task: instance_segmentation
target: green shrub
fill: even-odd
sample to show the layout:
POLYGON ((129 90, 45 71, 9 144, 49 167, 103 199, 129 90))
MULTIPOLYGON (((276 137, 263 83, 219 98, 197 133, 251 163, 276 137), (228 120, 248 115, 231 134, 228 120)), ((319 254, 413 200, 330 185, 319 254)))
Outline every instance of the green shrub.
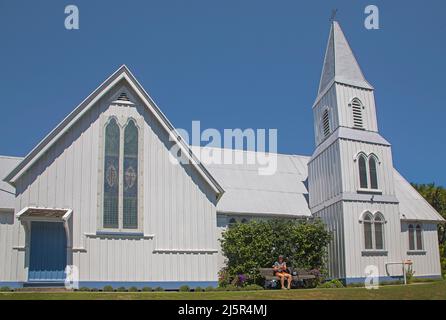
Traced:
POLYGON ((91 288, 90 291, 91 292, 99 292, 99 289, 95 288, 91 288))
POLYGON ((261 286, 256 284, 250 284, 252 285, 248 285, 242 288, 243 291, 253 291, 264 290, 264 287, 261 286))
POLYGON ((223 291, 240 291, 241 289, 242 288, 234 285, 229 285, 223 288, 226 289, 223 291))
POLYGON ((164 291, 164 288, 160 287, 157 287, 153 290, 159 292, 164 291))
POLYGON ((81 287, 80 286, 79 291, 86 292, 92 291, 89 289, 91 288, 85 287, 81 287))
POLYGON ((334 279, 330 281, 328 281, 318 285, 317 287, 320 288, 344 288, 344 287, 343 283, 339 280, 338 279, 334 279))
POLYGON ((198 288, 197 286, 194 290, 194 292, 203 292, 204 291, 203 288, 202 288, 198 286, 198 288))
POLYGON ((103 291, 106 292, 113 292, 114 290, 112 286, 108 285, 106 286, 104 286, 103 291))
POLYGON ((154 290, 150 287, 143 287, 142 290, 144 292, 151 292, 154 290))
POLYGON ((116 291, 119 292, 127 292, 127 289, 124 287, 119 287, 119 289, 118 287, 116 291))
POLYGON ((182 292, 188 292, 190 291, 190 287, 187 285, 182 285, 181 287, 180 285, 179 291, 182 292))
POLYGON ((131 287, 127 290, 130 292, 138 292, 138 288, 134 286, 131 287))
POLYGON ((0 286, 0 292, 7 292, 12 291, 10 287, 6 286, 2 286, 1 288, 0 286))
POLYGON ((208 292, 216 291, 216 288, 212 286, 209 286, 205 288, 205 291, 208 292))
POLYGON ((219 286, 227 286, 234 283, 241 274, 247 279, 245 284, 262 284, 262 278, 258 272, 259 268, 271 267, 279 255, 285 255, 289 266, 307 269, 318 269, 324 272, 326 259, 326 249, 331 239, 331 234, 327 231, 323 222, 319 220, 309 221, 300 221, 280 219, 274 219, 265 221, 252 221, 242 224, 236 224, 226 230, 220 239, 222 251, 227 260, 227 267, 219 272, 219 286))

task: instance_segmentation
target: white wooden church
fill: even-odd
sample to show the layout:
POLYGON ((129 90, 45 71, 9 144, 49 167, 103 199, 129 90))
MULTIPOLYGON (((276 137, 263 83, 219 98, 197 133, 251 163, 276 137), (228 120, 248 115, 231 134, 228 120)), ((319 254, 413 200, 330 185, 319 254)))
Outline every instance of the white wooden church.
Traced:
MULTIPOLYGON (((170 139, 175 129, 127 68, 123 65, 81 103, 24 158, 0 157, 0 261, 0 286, 20 287, 63 283, 65 266, 76 266, 79 273, 79 286, 102 288, 106 285, 119 286, 159 286, 172 290, 184 284, 192 286, 215 286, 224 260, 219 251, 218 237, 228 225, 256 219, 281 218, 303 219, 322 218, 334 236, 328 251, 329 276, 350 283, 365 281, 368 266, 376 266, 381 281, 403 276, 400 262, 411 259, 416 277, 436 278, 441 276, 436 224, 444 223, 443 219, 411 186, 393 167, 391 145, 379 134, 373 88, 366 80, 338 23, 332 22, 318 93, 313 108, 316 147, 312 157, 277 154, 278 168, 274 175, 260 176, 253 165, 203 164, 173 165, 169 159, 169 149, 176 144, 193 161, 194 155, 189 146, 177 135, 170 139)), ((249 151, 232 150, 245 156, 249 151)))

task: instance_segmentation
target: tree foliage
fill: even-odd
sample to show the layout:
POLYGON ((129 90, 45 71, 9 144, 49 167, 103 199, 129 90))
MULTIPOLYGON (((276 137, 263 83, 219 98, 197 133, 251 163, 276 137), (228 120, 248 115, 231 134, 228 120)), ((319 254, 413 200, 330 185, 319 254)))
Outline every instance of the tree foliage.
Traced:
POLYGON ((227 258, 227 266, 225 270, 225 277, 235 277, 242 274, 247 276, 250 282, 259 282, 260 278, 258 272, 259 268, 271 267, 280 254, 286 257, 288 265, 295 267, 309 269, 324 269, 326 260, 326 249, 330 241, 331 237, 330 233, 325 229, 325 225, 319 220, 311 221, 299 221, 279 219, 265 221, 252 221, 248 223, 234 225, 226 230, 223 234, 221 239, 221 243, 223 255, 227 258))

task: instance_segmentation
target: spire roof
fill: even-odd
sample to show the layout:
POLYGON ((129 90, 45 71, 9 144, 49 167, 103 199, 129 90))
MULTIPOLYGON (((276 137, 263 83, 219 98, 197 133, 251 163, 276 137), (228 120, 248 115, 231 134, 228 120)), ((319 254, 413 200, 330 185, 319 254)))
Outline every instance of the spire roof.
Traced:
POLYGON ((374 88, 367 82, 344 34, 338 22, 333 20, 331 27, 329 38, 327 46, 318 94, 322 93, 332 81, 363 88, 370 89, 374 88))

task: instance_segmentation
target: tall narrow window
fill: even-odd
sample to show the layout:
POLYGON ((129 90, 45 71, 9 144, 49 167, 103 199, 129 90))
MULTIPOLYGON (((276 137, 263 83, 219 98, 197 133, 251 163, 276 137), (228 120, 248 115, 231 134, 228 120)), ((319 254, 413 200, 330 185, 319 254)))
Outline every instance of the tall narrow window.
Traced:
POLYGON ((421 225, 417 225, 416 228, 416 249, 419 250, 423 250, 422 232, 422 228, 421 225))
POLYGON ((104 176, 103 210, 103 228, 119 228, 119 223, 118 217, 119 215, 119 176, 120 168, 119 164, 120 146, 120 130, 116 120, 112 118, 106 127, 105 131, 104 176))
POLYGON ((384 227, 384 220, 379 214, 375 216, 374 221, 375 242, 375 249, 380 250, 384 249, 384 231, 383 233, 384 227))
POLYGON ((322 121, 324 137, 327 137, 330 133, 330 125, 329 112, 327 108, 323 113, 322 121))
POLYGON ((378 189, 377 169, 377 165, 376 160, 374 156, 371 156, 369 159, 369 166, 370 184, 370 188, 375 190, 378 189))
POLYGON ((414 249, 415 251, 415 234, 414 236, 415 231, 414 227, 411 223, 408 228, 409 238, 409 250, 413 251, 414 249))
POLYGON ((364 127, 362 109, 363 111, 363 106, 360 100, 358 99, 354 99, 351 104, 352 108, 353 120, 353 127, 357 129, 363 129, 364 127))
POLYGON ((125 129, 124 134, 124 152, 123 175, 123 229, 138 229, 138 129, 133 120, 130 120, 125 129))
POLYGON ((360 180, 360 188, 365 189, 369 188, 368 187, 367 171, 366 160, 364 156, 362 155, 360 155, 358 159, 359 174, 360 180))
POLYGON ((372 224, 372 218, 371 214, 366 214, 364 217, 363 224, 364 222, 364 231, 365 249, 369 250, 372 249, 373 249, 373 243, 372 224))

